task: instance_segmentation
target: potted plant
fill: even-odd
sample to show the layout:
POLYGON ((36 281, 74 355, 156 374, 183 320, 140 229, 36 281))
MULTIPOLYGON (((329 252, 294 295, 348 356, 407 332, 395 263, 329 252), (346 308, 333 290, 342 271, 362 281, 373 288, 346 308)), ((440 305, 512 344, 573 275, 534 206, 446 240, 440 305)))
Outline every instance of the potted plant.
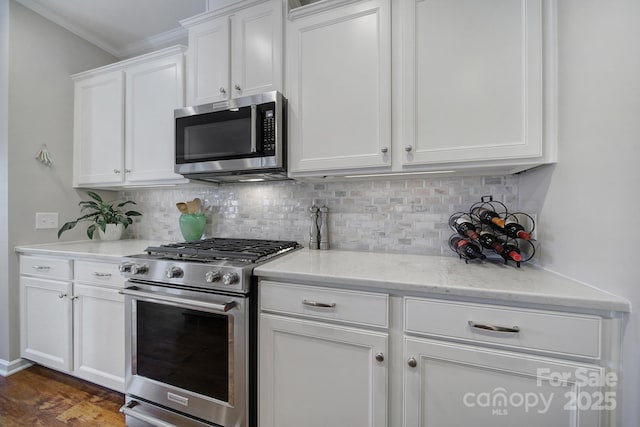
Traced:
POLYGON ((92 200, 78 202, 81 207, 81 213, 88 212, 73 221, 67 222, 58 230, 58 238, 66 231, 74 228, 80 222, 85 221, 93 223, 87 229, 87 236, 92 240, 97 229, 102 240, 118 240, 123 230, 127 228, 133 221, 131 217, 143 215, 141 213, 133 210, 125 211, 121 208, 129 204, 137 204, 133 201, 126 201, 116 204, 116 202, 104 202, 102 198, 94 192, 88 191, 87 194, 92 200))

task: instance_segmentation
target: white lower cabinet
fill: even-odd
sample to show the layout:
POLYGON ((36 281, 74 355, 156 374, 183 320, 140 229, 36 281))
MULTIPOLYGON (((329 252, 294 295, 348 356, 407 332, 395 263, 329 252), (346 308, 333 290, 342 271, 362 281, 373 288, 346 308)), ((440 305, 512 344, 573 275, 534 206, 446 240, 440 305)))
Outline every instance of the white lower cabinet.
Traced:
POLYGON ((116 263, 30 256, 21 256, 20 262, 21 306, 21 356, 26 359, 118 391, 124 392, 125 359, 124 352, 124 296, 119 292, 125 281, 120 275, 116 263))
POLYGON ((70 298, 72 285, 68 282, 22 276, 20 297, 21 301, 21 356, 27 359, 51 368, 67 372, 71 371, 71 335, 72 327, 71 304, 70 298))
POLYGON ((558 427, 581 427, 600 426, 599 411, 590 409, 602 395, 602 405, 614 405, 611 394, 608 403, 604 401, 604 393, 600 388, 582 384, 581 378, 605 378, 604 369, 598 366, 478 347, 418 338, 405 337, 404 398, 404 426, 434 427, 479 425, 501 427, 537 427, 543 425, 558 427), (557 380, 560 375, 566 376, 566 381, 557 380), (585 404, 585 399, 589 399, 589 408, 585 404))
POLYGON ((124 297, 118 290, 89 285, 74 284, 74 302, 73 306, 74 328, 73 341, 74 339, 73 371, 74 375, 92 382, 123 392, 124 388, 125 359, 124 354, 124 297))
MULTIPOLYGON (((327 426, 382 427, 387 425, 387 357, 388 335, 387 330, 375 330, 332 323, 331 314, 341 310, 343 314, 358 307, 344 306, 341 301, 347 301, 344 291, 336 291, 335 300, 328 289, 323 294, 326 300, 313 300, 303 297, 292 303, 292 307, 283 307, 279 314, 265 313, 266 306, 262 307, 259 323, 259 426, 264 427, 322 427, 327 426), (302 319, 282 314, 295 311, 304 305, 306 311, 328 319, 323 321, 302 319)), ((270 286, 267 282, 260 285, 262 291, 270 286)), ((314 288, 306 287, 310 296, 314 288)), ((386 304, 382 314, 386 319, 386 304)))

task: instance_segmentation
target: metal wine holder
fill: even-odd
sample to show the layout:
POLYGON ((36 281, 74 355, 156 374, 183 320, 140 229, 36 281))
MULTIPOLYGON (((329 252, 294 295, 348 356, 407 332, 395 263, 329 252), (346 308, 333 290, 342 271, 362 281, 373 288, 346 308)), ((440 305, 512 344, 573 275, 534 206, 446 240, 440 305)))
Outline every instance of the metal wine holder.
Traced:
POLYGON ((526 262, 532 259, 535 254, 537 242, 534 238, 528 240, 509 236, 505 233, 504 229, 496 225, 490 225, 483 222, 477 215, 473 213, 475 209, 479 207, 496 212, 499 216, 503 220, 520 224, 523 218, 528 218, 528 224, 522 224, 526 232, 530 234, 535 230, 535 221, 530 215, 522 212, 509 212, 507 207, 504 203, 493 200, 493 196, 481 196, 481 201, 474 204, 470 207, 468 212, 457 212, 451 215, 448 222, 450 227, 455 233, 449 237, 448 244, 451 250, 459 255, 467 264, 469 260, 483 261, 479 257, 469 256, 460 252, 453 242, 456 237, 462 238, 468 242, 473 244, 478 248, 480 253, 485 256, 487 260, 500 260, 507 264, 512 261, 519 267, 522 262, 526 262), (519 249, 522 258, 520 261, 514 261, 496 252, 483 246, 477 239, 473 239, 465 235, 461 235, 457 230, 455 226, 456 220, 465 215, 475 227, 478 234, 483 231, 489 231, 499 239, 499 243, 503 245, 512 245, 519 249))

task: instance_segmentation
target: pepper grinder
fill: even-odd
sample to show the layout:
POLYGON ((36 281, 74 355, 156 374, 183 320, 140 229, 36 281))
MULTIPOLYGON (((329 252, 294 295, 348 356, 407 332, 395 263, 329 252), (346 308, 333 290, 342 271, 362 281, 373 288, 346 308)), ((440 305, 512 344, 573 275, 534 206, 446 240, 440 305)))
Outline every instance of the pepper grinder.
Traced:
POLYGON ((319 249, 319 236, 318 219, 318 215, 319 209, 315 204, 309 208, 311 215, 310 233, 309 249, 319 249))
POLYGON ((328 219, 328 207, 324 206, 319 209, 320 213, 320 225, 319 229, 320 241, 319 248, 322 250, 329 250, 329 242, 328 223, 327 225, 328 219))

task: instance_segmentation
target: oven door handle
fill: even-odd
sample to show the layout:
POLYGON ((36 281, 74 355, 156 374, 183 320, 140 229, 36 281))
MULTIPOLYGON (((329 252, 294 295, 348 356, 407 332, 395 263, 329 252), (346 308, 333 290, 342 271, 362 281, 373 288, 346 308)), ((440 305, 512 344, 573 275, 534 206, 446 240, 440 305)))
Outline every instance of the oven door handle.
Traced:
POLYGON ((231 301, 220 303, 200 301, 191 299, 180 298, 172 296, 158 294, 140 291, 129 288, 122 289, 122 294, 161 302, 168 302, 178 304, 182 306, 189 306, 197 308, 202 308, 226 313, 227 312, 236 306, 236 302, 231 301))
POLYGON ((135 406, 137 406, 139 402, 132 400, 120 408, 120 412, 127 416, 131 417, 155 427, 179 427, 175 425, 158 419, 151 416, 134 410, 135 406))

